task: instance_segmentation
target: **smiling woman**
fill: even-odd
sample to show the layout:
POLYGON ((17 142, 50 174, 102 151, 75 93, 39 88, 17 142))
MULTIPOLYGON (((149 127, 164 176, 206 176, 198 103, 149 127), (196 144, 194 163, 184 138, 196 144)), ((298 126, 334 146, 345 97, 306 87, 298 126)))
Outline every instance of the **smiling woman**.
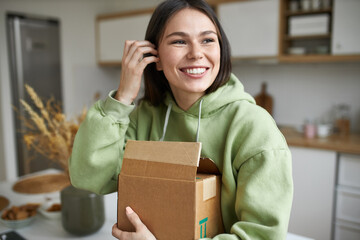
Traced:
MULTIPOLYGON (((227 38, 212 9, 204 0, 167 0, 159 5, 154 12, 148 26, 144 40, 129 40, 125 42, 120 83, 117 90, 111 92, 105 100, 97 102, 89 111, 77 134, 69 162, 71 181, 74 186, 103 194, 116 191, 118 175, 121 170, 125 146, 128 140, 148 141, 201 142, 201 156, 212 159, 222 174, 221 199, 221 211, 225 232, 217 236, 208 236, 215 240, 226 239, 233 240, 273 239, 280 240, 285 239, 289 220, 293 191, 291 164, 291 155, 285 140, 269 113, 255 104, 255 100, 245 92, 242 83, 231 73, 230 48, 227 38), (132 103, 139 93, 141 80, 143 73, 145 82, 145 94, 137 107, 132 103)), ((141 219, 130 206, 117 211, 124 211, 134 227, 135 232, 126 232, 114 225, 112 232, 117 239, 152 239, 156 238, 146 225, 151 226, 151 222, 142 223, 141 219)), ((142 201, 146 201, 155 197, 143 194, 142 201)), ((183 239, 180 234, 170 239, 183 239)), ((159 214, 166 214, 159 209, 159 214)))
POLYGON ((220 47, 215 26, 209 18, 203 13, 193 9, 184 9, 175 14, 168 22, 163 35, 158 45, 158 50, 159 60, 156 64, 157 71, 162 71, 169 83, 172 92, 179 107, 185 110, 189 109, 198 99, 204 95, 206 90, 212 85, 219 71, 220 65, 220 47))

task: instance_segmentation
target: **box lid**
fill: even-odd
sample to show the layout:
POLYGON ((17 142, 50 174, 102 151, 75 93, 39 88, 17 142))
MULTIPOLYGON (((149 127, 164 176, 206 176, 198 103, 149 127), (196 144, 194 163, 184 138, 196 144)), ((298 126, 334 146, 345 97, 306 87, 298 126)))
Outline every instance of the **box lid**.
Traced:
POLYGON ((221 175, 221 173, 212 159, 208 158, 203 158, 203 156, 200 160, 199 165, 197 169, 197 173, 210 174, 221 175))
POLYGON ((124 155, 121 173, 119 174, 135 176, 152 177, 170 179, 178 179, 195 181, 197 167, 199 163, 201 147, 201 143, 197 142, 171 142, 149 141, 137 141, 129 140, 126 145, 124 155))

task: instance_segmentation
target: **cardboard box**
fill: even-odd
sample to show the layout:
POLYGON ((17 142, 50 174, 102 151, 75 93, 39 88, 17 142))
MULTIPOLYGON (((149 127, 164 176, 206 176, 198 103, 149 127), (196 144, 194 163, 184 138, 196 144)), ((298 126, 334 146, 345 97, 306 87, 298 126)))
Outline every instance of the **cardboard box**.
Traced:
POLYGON ((303 16, 293 16, 289 18, 289 35, 292 36, 298 36, 315 35, 328 34, 329 32, 329 15, 327 14, 317 14, 319 15, 303 16))
POLYGON ((128 205, 137 213, 143 222, 158 240, 188 240, 214 236, 223 232, 223 226, 220 205, 220 198, 221 178, 215 164, 210 159, 203 159, 199 162, 202 143, 186 142, 127 141, 122 167, 118 180, 118 228, 129 232, 135 230, 126 217, 125 209, 128 205))

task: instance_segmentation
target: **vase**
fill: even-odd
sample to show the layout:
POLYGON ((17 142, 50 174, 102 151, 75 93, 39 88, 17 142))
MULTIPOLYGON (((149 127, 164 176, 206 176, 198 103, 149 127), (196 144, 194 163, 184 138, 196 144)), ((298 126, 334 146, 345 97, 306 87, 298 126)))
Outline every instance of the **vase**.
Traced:
POLYGON ((88 191, 78 189, 70 185, 61 191, 60 195, 61 197, 62 211, 61 209, 62 219, 62 225, 65 230, 72 234, 81 236, 90 234, 95 232, 99 230, 103 225, 105 220, 104 205, 104 197, 88 191))

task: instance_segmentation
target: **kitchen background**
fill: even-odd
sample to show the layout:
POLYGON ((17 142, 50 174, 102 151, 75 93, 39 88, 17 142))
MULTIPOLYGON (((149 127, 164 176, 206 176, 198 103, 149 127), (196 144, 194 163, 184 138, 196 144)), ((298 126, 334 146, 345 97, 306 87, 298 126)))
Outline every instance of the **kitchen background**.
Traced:
MULTIPOLYGON (((134 0, 111 0, 101 1, 93 0, 51 1, 35 0, 28 1, 22 0, 0 0, 0 72, 1 99, 0 110, 0 180, 16 178, 16 156, 13 117, 14 113, 11 106, 11 91, 6 33, 5 17, 7 12, 16 12, 56 18, 60 21, 60 40, 63 105, 65 113, 69 116, 74 116, 80 112, 84 106, 90 106, 94 101, 94 95, 100 92, 100 97, 104 98, 109 90, 116 88, 119 81, 120 67, 101 67, 96 63, 95 40, 95 18, 100 14, 148 8, 156 6, 161 1, 157 0, 146 1, 134 0)), ((273 61, 250 63, 236 61, 233 66, 233 71, 240 79, 249 93, 253 95, 259 94, 262 82, 268 82, 268 92, 274 98, 274 118, 279 125, 291 125, 300 127, 306 119, 313 120, 324 120, 329 121, 334 107, 339 104, 348 104, 350 108, 351 131, 360 132, 360 62, 310 63, 277 63, 273 61)))
MULTIPOLYGON (((10 12, 35 15, 57 19, 60 23, 60 49, 63 109, 70 118, 79 114, 85 106, 89 107, 94 101, 94 96, 98 94, 103 99, 110 90, 117 88, 121 70, 119 66, 98 65, 96 49, 96 18, 100 15, 155 7, 162 0, 107 0, 103 1, 93 0, 0 0, 0 181, 17 179, 16 149, 14 119, 7 39, 6 14, 10 12)), ((335 107, 343 103, 350 107, 349 116, 352 133, 360 134, 360 60, 352 61, 318 61, 302 63, 279 62, 273 57, 262 59, 235 59, 233 66, 233 71, 244 85, 246 91, 254 96, 260 93, 262 83, 267 82, 267 91, 273 98, 273 115, 278 125, 291 126, 300 129, 306 120, 321 122, 332 122, 335 107)), ((359 164, 359 151, 355 154, 344 154, 335 149, 326 150, 296 147, 292 146, 295 191, 292 216, 288 231, 319 239, 330 239, 335 224, 339 235, 349 228, 349 221, 352 230, 345 233, 359 238, 360 230, 360 220, 357 214, 354 218, 346 218, 356 212, 352 209, 358 209, 360 196, 359 191, 360 187, 358 174, 359 164), (345 201, 348 194, 341 185, 356 187, 356 195, 351 187, 352 205, 345 201), (354 181, 350 182, 350 175, 354 181), (340 199, 336 204, 335 199, 340 199)), ((266 43, 278 45, 269 35, 278 33, 275 31, 258 36, 255 28, 243 21, 244 25, 235 24, 239 29, 240 36, 252 37, 256 35, 256 39, 249 39, 253 42, 266 39, 266 43), (251 32, 249 34, 242 32, 246 30, 251 32)), ((279 7, 279 0, 253 0, 273 12, 275 16, 279 7)), ((245 46, 245 50, 262 49, 262 43, 251 47, 245 46)), ((358 0, 334 0, 353 4, 359 5, 358 0)), ((360 13, 359 7, 352 9, 358 20, 360 13)), ((237 32, 233 28, 225 29, 229 36, 237 32)), ((240 18, 247 12, 254 17, 252 12, 246 11, 236 16, 240 18)), ((243 46, 233 45, 232 47, 236 52, 243 46)), ((352 29, 346 26, 342 28, 352 33, 352 29)), ((255 21, 250 24, 258 24, 259 28, 262 24, 255 21)), ((358 27, 355 31, 359 40, 359 31, 358 27)), ((254 14, 263 17, 268 14, 254 14)), ((236 21, 236 17, 230 16, 230 19, 236 21)), ((335 239, 353 239, 339 237, 335 239)), ((118 50, 109 49, 114 52, 118 50)))

